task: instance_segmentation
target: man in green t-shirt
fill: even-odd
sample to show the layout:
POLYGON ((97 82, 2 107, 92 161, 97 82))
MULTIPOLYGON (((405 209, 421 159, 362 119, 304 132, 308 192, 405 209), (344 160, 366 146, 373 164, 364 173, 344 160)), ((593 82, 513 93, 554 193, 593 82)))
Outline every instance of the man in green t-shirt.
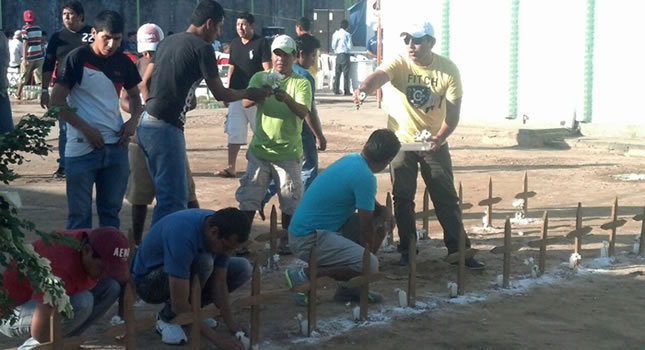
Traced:
MULTIPOLYGON (((310 82, 304 77, 292 71, 292 66, 295 60, 296 44, 290 36, 282 35, 275 38, 271 46, 273 69, 254 74, 249 83, 249 87, 271 86, 274 90, 274 95, 258 103, 244 98, 243 103, 245 109, 257 103, 256 127, 254 135, 247 152, 248 163, 246 173, 240 181, 240 186, 236 192, 236 198, 240 204, 240 208, 252 220, 256 211, 261 209, 261 204, 271 180, 276 182, 282 215, 282 227, 286 230, 297 205, 302 196, 303 190, 301 172, 303 151, 301 134, 303 119, 309 119, 312 100, 312 91, 310 82)), ((286 238, 280 242, 280 250, 284 253, 288 252, 286 238)))

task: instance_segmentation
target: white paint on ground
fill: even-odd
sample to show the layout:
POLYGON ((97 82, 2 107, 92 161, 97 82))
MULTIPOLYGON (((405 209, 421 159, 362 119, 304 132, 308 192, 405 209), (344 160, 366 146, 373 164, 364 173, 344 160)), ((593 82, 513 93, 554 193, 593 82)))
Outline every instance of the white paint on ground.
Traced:
POLYGON ((616 174, 612 175, 612 178, 622 181, 645 181, 645 174, 639 173, 630 173, 626 174, 616 174))

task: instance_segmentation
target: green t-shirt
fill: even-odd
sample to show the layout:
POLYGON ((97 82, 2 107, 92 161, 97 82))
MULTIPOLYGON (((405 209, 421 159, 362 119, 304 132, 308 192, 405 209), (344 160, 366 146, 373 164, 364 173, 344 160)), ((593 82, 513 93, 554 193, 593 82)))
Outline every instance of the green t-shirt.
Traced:
MULTIPOLYGON (((303 120, 290 110, 286 104, 278 101, 273 95, 257 105, 256 126, 253 138, 248 150, 258 158, 270 161, 278 161, 299 159, 303 154, 301 133, 303 120)), ((284 90, 297 102, 304 105, 311 111, 312 95, 311 85, 305 77, 293 72, 290 76, 280 81, 280 88, 284 90)), ((248 88, 265 86, 265 76, 272 73, 272 70, 258 72, 254 74, 249 83, 248 88)))

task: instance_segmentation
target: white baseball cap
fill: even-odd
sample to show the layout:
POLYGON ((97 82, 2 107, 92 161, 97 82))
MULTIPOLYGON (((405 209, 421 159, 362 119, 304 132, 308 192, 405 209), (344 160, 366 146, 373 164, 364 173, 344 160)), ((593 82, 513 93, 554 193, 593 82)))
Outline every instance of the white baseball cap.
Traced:
POLYGON ((164 39, 164 34, 162 30, 158 25, 150 23, 146 23, 139 28, 137 32, 137 49, 140 54, 147 51, 156 51, 158 45, 160 41, 164 39))
POLYGON ((412 23, 408 30, 401 33, 401 36, 406 36, 408 35, 415 38, 419 38, 423 37, 427 35, 434 38, 434 28, 430 22, 415 22, 417 23, 412 23))
POLYGON ((271 50, 272 52, 279 49, 289 54, 296 52, 296 44, 294 40, 290 36, 286 35, 278 35, 273 41, 271 45, 271 50))

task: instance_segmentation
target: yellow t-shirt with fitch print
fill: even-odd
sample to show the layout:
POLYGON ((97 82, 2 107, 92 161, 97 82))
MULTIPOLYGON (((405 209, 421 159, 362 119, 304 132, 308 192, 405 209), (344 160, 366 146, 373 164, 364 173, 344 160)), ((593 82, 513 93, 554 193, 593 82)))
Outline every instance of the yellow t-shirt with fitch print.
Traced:
POLYGON ((415 136, 425 129, 436 135, 440 129, 446 116, 446 100, 453 102, 462 97, 462 86, 459 71, 455 64, 447 58, 433 53, 434 57, 431 64, 427 66, 420 66, 413 63, 408 57, 400 56, 392 61, 382 64, 378 69, 384 71, 389 77, 395 95, 388 111, 388 129, 393 130, 402 143, 410 143, 415 142, 415 136))

